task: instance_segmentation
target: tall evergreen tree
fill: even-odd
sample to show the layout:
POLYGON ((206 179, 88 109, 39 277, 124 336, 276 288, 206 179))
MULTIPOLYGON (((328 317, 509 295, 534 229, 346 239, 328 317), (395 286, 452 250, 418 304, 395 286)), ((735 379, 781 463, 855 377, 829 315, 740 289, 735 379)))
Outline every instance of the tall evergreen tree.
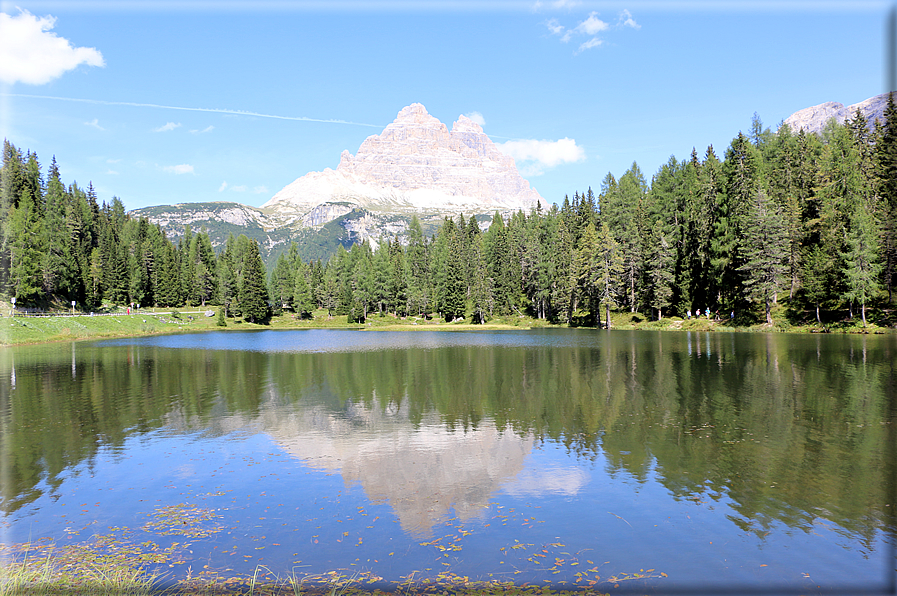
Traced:
POLYGON ((879 262, 878 235, 872 214, 865 202, 861 202, 853 215, 847 241, 847 247, 843 255, 845 266, 844 274, 847 280, 844 298, 850 301, 856 301, 861 307, 863 327, 867 326, 866 315, 866 305, 875 298, 880 290, 879 278, 881 267, 879 262))
POLYGON ((268 296, 267 287, 265 281, 265 271, 257 242, 253 240, 247 243, 239 283, 239 296, 241 313, 243 317, 253 323, 265 320, 269 316, 268 296))
POLYGON ((743 281, 743 263, 740 252, 740 239, 743 235, 747 217, 751 202, 761 189, 765 191, 764 181, 762 177, 762 158, 758 150, 743 133, 739 133, 727 149, 723 166, 723 174, 725 182, 725 194, 717 196, 715 231, 712 247, 712 263, 714 270, 716 285, 719 291, 719 305, 727 309, 744 304, 743 281))
POLYGON ((9 219, 9 229, 11 240, 10 294, 17 298, 18 304, 24 306, 36 304, 42 296, 42 270, 41 266, 43 249, 41 242, 42 236, 42 221, 29 187, 25 187, 18 201, 18 205, 12 209, 9 219))
POLYGON ((894 284, 897 277, 897 107, 894 100, 894 92, 890 92, 884 115, 885 122, 881 136, 875 147, 878 170, 878 193, 882 200, 883 219, 882 234, 883 280, 888 293, 888 303, 892 302, 894 284))
POLYGON ((42 243, 45 250, 42 265, 44 291, 49 295, 58 295, 67 301, 72 298, 78 299, 79 273, 76 269, 76 263, 73 253, 71 240, 66 223, 66 203, 65 188, 60 178, 58 167, 54 156, 49 169, 45 205, 43 230, 45 237, 42 243))
POLYGON ((771 306, 785 276, 788 251, 786 227, 777 205, 771 201, 764 190, 760 189, 750 205, 744 225, 744 234, 740 246, 741 271, 747 299, 752 302, 764 303, 766 323, 772 325, 771 306))
POLYGON ((310 318, 314 309, 315 305, 311 289, 308 282, 309 273, 309 267, 300 261, 294 275, 295 283, 293 293, 293 302, 294 308, 298 316, 302 318, 310 318))

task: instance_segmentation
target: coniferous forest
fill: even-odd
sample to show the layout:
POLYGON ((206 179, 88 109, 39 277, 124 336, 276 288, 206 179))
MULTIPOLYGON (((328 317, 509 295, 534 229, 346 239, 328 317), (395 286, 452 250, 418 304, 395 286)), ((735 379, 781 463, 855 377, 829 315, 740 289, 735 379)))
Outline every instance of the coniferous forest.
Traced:
POLYGON ((157 225, 129 217, 118 197, 101 205, 91 185, 64 184, 54 157, 44 175, 37 155, 4 142, 0 200, 0 291, 17 298, 17 305, 45 308, 75 302, 83 311, 99 310, 104 304, 172 307, 220 305, 228 315, 259 322, 288 308, 302 317, 321 307, 354 323, 374 314, 438 316, 448 321, 468 316, 478 324, 496 316, 522 314, 563 324, 606 325, 613 309, 658 318, 707 310, 721 317, 772 323, 771 310, 779 302, 814 319, 856 317, 865 325, 869 308, 890 309, 897 261, 897 109, 891 97, 883 121, 871 126, 859 111, 842 125, 831 121, 821 134, 791 131, 785 124, 772 133, 755 114, 749 134, 739 133, 720 156, 712 146, 681 161, 672 156, 649 181, 636 163, 618 178, 608 173, 595 191, 577 192, 550 209, 496 217, 484 231, 473 217, 446 218, 436 235, 427 238, 414 218, 402 242, 393 237, 340 249, 328 262, 303 262, 294 244, 265 269, 256 241, 232 237, 215 253, 206 232, 189 230, 174 244, 157 225))

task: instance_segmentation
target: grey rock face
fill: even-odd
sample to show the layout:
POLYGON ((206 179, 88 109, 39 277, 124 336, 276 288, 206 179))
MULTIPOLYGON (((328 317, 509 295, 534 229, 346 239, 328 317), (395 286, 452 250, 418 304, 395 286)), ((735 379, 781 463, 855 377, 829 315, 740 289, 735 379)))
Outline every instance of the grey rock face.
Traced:
POLYGON ((882 94, 858 103, 847 106, 837 102, 828 102, 800 110, 785 119, 784 123, 789 125, 790 129, 795 133, 802 129, 807 132, 820 133, 828 122, 833 118, 841 125, 849 118, 853 118, 858 109, 867 120, 871 130, 878 119, 884 122, 884 111, 887 104, 888 94, 882 94))

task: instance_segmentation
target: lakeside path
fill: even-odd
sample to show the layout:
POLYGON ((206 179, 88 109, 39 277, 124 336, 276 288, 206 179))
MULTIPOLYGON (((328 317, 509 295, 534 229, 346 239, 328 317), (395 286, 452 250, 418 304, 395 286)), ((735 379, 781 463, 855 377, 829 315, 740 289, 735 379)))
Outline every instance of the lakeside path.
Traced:
MULTIPOLYGON (((365 324, 348 324, 344 316, 329 317, 325 310, 316 311, 312 319, 298 319, 291 315, 274 316, 267 324, 256 324, 229 318, 225 327, 218 326, 216 316, 206 316, 209 312, 217 314, 217 306, 210 309, 170 309, 142 310, 131 314, 123 313, 96 315, 8 316, 8 310, 0 318, 0 345, 5 346, 183 333, 218 331, 278 329, 338 329, 412 331, 416 330, 465 331, 512 330, 567 327, 523 316, 500 317, 484 325, 473 324, 468 320, 446 323, 440 319, 415 317, 397 318, 391 315, 372 315, 365 324)), ((728 321, 716 321, 703 318, 684 320, 675 316, 652 322, 632 313, 613 313, 612 328, 620 330, 762 332, 814 333, 823 332, 883 334, 897 332, 894 326, 869 325, 864 330, 858 322, 843 321, 830 324, 826 327, 816 325, 790 325, 781 318, 773 325, 737 326, 728 321)))

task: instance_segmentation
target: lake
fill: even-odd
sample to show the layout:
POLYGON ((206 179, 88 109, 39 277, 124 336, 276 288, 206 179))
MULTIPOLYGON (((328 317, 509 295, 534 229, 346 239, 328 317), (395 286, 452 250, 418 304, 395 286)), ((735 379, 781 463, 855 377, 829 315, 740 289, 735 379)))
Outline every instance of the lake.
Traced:
POLYGON ((237 585, 255 572, 319 583, 337 576, 388 588, 497 582, 620 592, 893 592, 895 576, 895 432, 897 428, 897 337, 578 330, 395 332, 332 330, 222 332, 6 348, 0 352, 3 544, 44 543, 151 549, 169 584, 191 576, 237 585))

